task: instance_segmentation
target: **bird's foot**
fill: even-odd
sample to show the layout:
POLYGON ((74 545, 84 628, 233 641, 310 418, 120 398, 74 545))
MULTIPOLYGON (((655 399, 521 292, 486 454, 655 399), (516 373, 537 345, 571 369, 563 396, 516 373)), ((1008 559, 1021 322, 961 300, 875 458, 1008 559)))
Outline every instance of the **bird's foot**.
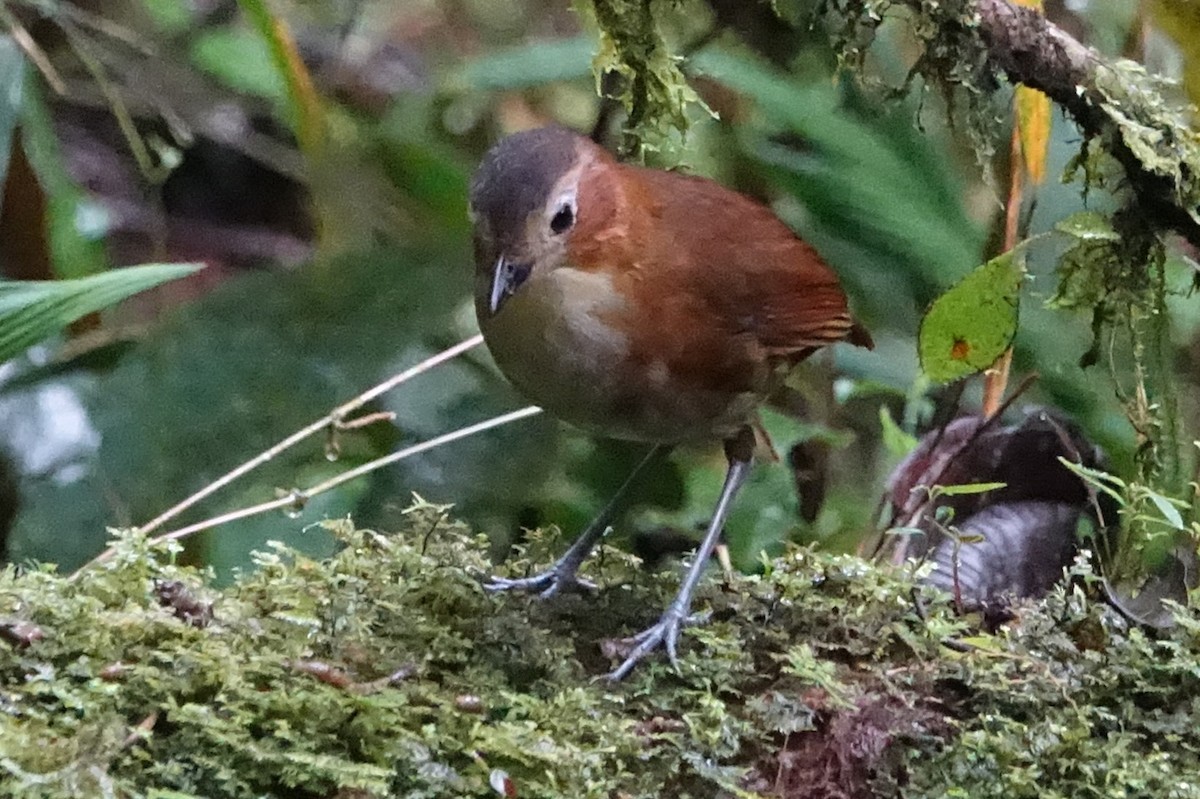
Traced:
POLYGON ((520 591, 537 594, 540 599, 547 599, 556 595, 566 593, 590 594, 597 591, 597 586, 591 582, 579 577, 575 568, 560 562, 541 573, 525 578, 506 578, 495 576, 488 578, 482 585, 487 592, 520 591))
POLYGON ((607 676, 611 682, 619 681, 629 674, 636 664, 661 644, 665 644, 669 661, 675 670, 679 671, 679 662, 677 652, 677 642, 680 631, 685 626, 701 624, 707 621, 712 613, 706 612, 688 615, 687 607, 680 607, 672 604, 656 624, 629 638, 623 639, 620 643, 626 646, 632 646, 621 665, 607 676))

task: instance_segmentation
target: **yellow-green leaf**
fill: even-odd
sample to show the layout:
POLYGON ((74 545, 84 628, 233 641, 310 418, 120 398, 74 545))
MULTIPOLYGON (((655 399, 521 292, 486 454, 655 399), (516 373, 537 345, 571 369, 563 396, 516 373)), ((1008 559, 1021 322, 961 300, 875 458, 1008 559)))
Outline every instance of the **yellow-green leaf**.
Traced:
POLYGON ((1016 118, 1025 168, 1030 178, 1035 184, 1043 182, 1051 128, 1051 106, 1049 98, 1043 92, 1020 84, 1016 89, 1014 98, 1016 118))
POLYGON ((1008 483, 1002 482, 983 482, 979 483, 958 484, 943 486, 935 486, 935 490, 938 495, 947 496, 975 495, 1001 489, 1006 487, 1008 483))
POLYGON ((1010 346, 1017 328, 1019 291, 1024 271, 1016 252, 1009 251, 980 266, 934 301, 922 319, 919 334, 918 349, 923 370, 933 381, 948 382, 985 370, 1010 346))
POLYGON ((910 453, 918 444, 916 437, 901 428, 893 418, 889 409, 886 405, 881 405, 879 410, 883 444, 890 454, 899 457, 903 457, 910 453))
POLYGON ((293 130, 303 152, 310 158, 317 155, 324 141, 325 127, 324 110, 310 74, 300 55, 294 39, 285 21, 268 7, 266 0, 239 0, 239 4, 269 49, 272 62, 285 87, 293 130))
MULTIPOLYGON (((1051 105, 1048 97, 1040 91, 1020 84, 1016 89, 1014 97, 1015 122, 1020 140, 1021 150, 1026 170, 1033 183, 1041 183, 1044 179, 1046 158, 1051 128, 1051 105)), ((1043 8, 1042 0, 1015 0, 1017 5, 1028 7, 1041 12, 1043 8)))

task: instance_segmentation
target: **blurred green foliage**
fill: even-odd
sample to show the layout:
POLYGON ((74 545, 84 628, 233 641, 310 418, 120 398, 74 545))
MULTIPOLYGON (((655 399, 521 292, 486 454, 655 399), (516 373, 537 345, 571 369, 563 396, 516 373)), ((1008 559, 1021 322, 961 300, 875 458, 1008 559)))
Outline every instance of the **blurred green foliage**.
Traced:
MULTIPOLYGON (((917 326, 928 303, 996 252, 991 241, 1000 199, 951 105, 919 86, 900 100, 878 85, 901 86, 930 31, 913 32, 896 20, 877 29, 864 84, 834 72, 837 60, 811 4, 797 1, 741 27, 709 4, 660 2, 638 42, 616 42, 608 12, 641 4, 602 4, 597 16, 544 0, 272 5, 307 66, 320 110, 322 145, 318 156, 292 141, 300 73, 286 63, 286 38, 272 44, 230 4, 210 15, 180 0, 132 0, 105 9, 107 27, 47 6, 39 11, 72 34, 51 56, 74 86, 95 86, 97 77, 72 58, 70 43, 84 42, 102 66, 107 91, 125 97, 145 149, 160 160, 139 185, 136 202, 157 209, 194 158, 196 140, 211 141, 306 186, 314 253, 301 269, 237 272, 200 297, 166 298, 146 335, 102 344, 49 363, 39 351, 9 367, 20 375, 0 388, 5 415, 25 420, 5 440, 20 473, 20 511, 8 544, 11 557, 77 565, 100 548, 106 525, 139 524, 382 377, 473 333, 465 194, 469 172, 484 149, 505 131, 554 118, 585 129, 606 118, 599 133, 615 146, 624 118, 612 100, 599 97, 591 58, 606 35, 599 64, 626 64, 635 50, 669 73, 660 90, 689 86, 720 118, 676 92, 673 122, 688 134, 648 160, 693 169, 763 198, 834 265, 878 345, 875 353, 839 348, 805 367, 767 424, 782 451, 807 440, 830 449, 824 504, 813 522, 800 520, 793 474, 783 465, 762 465, 730 522, 728 537, 738 566, 752 569, 789 539, 852 548, 869 533, 882 480, 899 455, 887 447, 926 424, 944 395, 930 394, 916 358, 917 326), (65 391, 73 409, 63 442, 42 433, 57 424, 45 403, 65 391), (776 45, 789 36, 805 46, 786 58, 776 45), (881 407, 900 427, 881 425, 881 407)), ((557 524, 570 537, 619 483, 639 448, 586 437, 541 418, 442 449, 322 498, 297 518, 240 522, 189 544, 188 556, 227 573, 284 528, 316 554, 334 545, 312 522, 348 514, 365 524, 394 525, 409 490, 448 503, 494 539, 498 556, 528 528, 557 524)), ((480 351, 376 402, 396 419, 344 434, 339 461, 329 462, 321 440, 296 450, 178 520, 182 524, 265 499, 520 403, 480 351)), ((1092 343, 1089 314, 1047 310, 1063 239, 1050 237, 1030 246, 1014 369, 1042 376, 1022 402, 1053 404, 1075 418, 1108 449, 1118 472, 1130 470, 1141 440, 1114 385, 1129 377, 1125 350, 1114 350, 1113 375, 1077 366, 1092 343)), ((92 143, 63 136, 64 103, 40 91, 26 92, 22 137, 50 201, 49 227, 95 243, 119 223, 79 212, 107 205, 103 188, 83 189, 69 174, 92 143)), ((719 485, 720 458, 713 452, 678 451, 617 526, 619 535, 667 524, 689 531, 704 521, 719 485)), ((1036 236, 1077 211, 1115 208, 1105 191, 1049 184, 1027 203, 1028 233, 1036 236)), ((1126 40, 1132 20, 1099 5, 1088 19, 1107 48, 1126 40)), ((230 161, 217 164, 236 201, 276 206, 269 189, 241 179, 230 161)), ((1078 131, 1059 121, 1050 148, 1050 171, 1065 172, 1078 147, 1078 131)), ((1200 315, 1176 314, 1170 336, 1184 359, 1200 315)), ((94 253, 72 258, 58 248, 57 268, 90 270, 94 253)), ((1170 291, 1185 292, 1189 276, 1174 263, 1166 271, 1170 291)), ((127 311, 108 316, 113 330, 142 319, 127 311)), ((130 143, 103 146, 128 161, 130 143)), ((1180 412, 1185 428, 1196 411, 1186 403, 1180 412)), ((219 226, 207 231, 209 242, 227 237, 219 226)))
MULTIPOLYGON (((4 35, 0 37, 0 185, 4 185, 7 173, 15 122, 20 112, 25 75, 25 60, 12 36, 4 35)), ((4 198, 0 194, 0 203, 4 198)))

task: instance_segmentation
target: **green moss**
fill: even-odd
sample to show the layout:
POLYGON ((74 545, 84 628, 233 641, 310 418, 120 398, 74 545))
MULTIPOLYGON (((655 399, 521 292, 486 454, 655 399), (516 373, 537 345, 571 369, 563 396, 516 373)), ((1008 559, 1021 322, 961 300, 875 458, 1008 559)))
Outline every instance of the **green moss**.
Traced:
POLYGON ((1123 60, 1097 68, 1095 83, 1100 106, 1111 122, 1116 136, 1147 173, 1163 180, 1169 188, 1170 199, 1194 221, 1200 223, 1200 136, 1190 123, 1195 108, 1170 103, 1164 99, 1164 79, 1147 72, 1144 67, 1136 62, 1123 60))
POLYGON ((918 54, 902 86, 891 87, 891 93, 902 97, 915 83, 924 91, 939 91, 945 100, 951 125, 965 133, 973 146, 977 160, 986 178, 991 178, 991 162, 999 136, 1006 130, 998 83, 988 63, 986 47, 978 35, 975 4, 969 0, 830 0, 824 5, 832 32, 832 43, 844 67, 868 82, 872 80, 865 65, 866 56, 880 29, 889 22, 901 24, 916 41, 918 54))
POLYGON ((1025 617, 990 656, 984 654, 962 673, 963 705, 959 708, 958 737, 939 754, 916 769, 907 792, 912 796, 1029 797, 1200 797, 1200 737, 1197 732, 1199 628, 1194 614, 1179 613, 1183 628, 1164 638, 1121 629, 1083 600, 1082 592, 1072 590, 1053 597, 1038 614, 1025 617))
POLYGON ((619 86, 613 96, 621 102, 628 115, 623 149, 627 154, 640 155, 644 149, 659 149, 673 130, 685 135, 690 125, 688 110, 694 106, 708 112, 707 107, 689 84, 680 67, 680 57, 673 53, 662 32, 661 20, 670 11, 683 4, 678 0, 592 0, 591 5, 600 29, 599 47, 593 63, 599 92, 605 75, 611 73, 619 77, 619 86))
MULTIPOLYGON (((333 524, 344 548, 328 561, 312 561, 282 546, 260 556, 259 568, 218 593, 202 573, 169 564, 172 555, 125 535, 116 558, 72 581, 42 569, 0 577, 0 613, 9 643, 0 648, 0 794, 11 796, 318 796, 489 797, 492 770, 507 772, 522 797, 777 795, 794 784, 857 796, 1019 795, 1027 784, 1060 796, 1107 768, 1107 785, 1146 785, 1162 796, 1200 767, 1197 686, 1200 621, 1188 615, 1171 638, 1155 641, 1124 629, 1073 589, 1027 615, 1004 637, 979 637, 977 651, 956 654, 938 642, 965 633, 944 602, 900 573, 847 557, 795 551, 758 576, 708 580, 698 601, 714 618, 685 636, 681 675, 654 658, 619 686, 597 679, 614 665, 604 649, 653 620, 674 587, 674 578, 642 574, 629 556, 606 550, 595 575, 607 586, 598 596, 539 603, 522 596, 487 596, 478 581, 489 569, 485 542, 442 518, 443 510, 420 504, 409 514, 410 528, 392 537, 333 524), (1084 629, 1098 629, 1100 645, 1079 646, 1084 629)), ((540 538, 533 539, 530 556, 544 559, 540 538)))

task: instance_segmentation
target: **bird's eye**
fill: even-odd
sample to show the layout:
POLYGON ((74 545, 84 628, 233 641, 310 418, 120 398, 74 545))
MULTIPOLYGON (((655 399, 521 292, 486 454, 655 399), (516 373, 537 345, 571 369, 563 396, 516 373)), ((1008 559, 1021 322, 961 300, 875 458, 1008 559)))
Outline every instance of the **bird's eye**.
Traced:
POLYGON ((550 226, 553 233, 557 235, 563 233, 571 227, 574 223, 574 212, 572 206, 568 203, 564 203, 558 210, 550 221, 550 226))

